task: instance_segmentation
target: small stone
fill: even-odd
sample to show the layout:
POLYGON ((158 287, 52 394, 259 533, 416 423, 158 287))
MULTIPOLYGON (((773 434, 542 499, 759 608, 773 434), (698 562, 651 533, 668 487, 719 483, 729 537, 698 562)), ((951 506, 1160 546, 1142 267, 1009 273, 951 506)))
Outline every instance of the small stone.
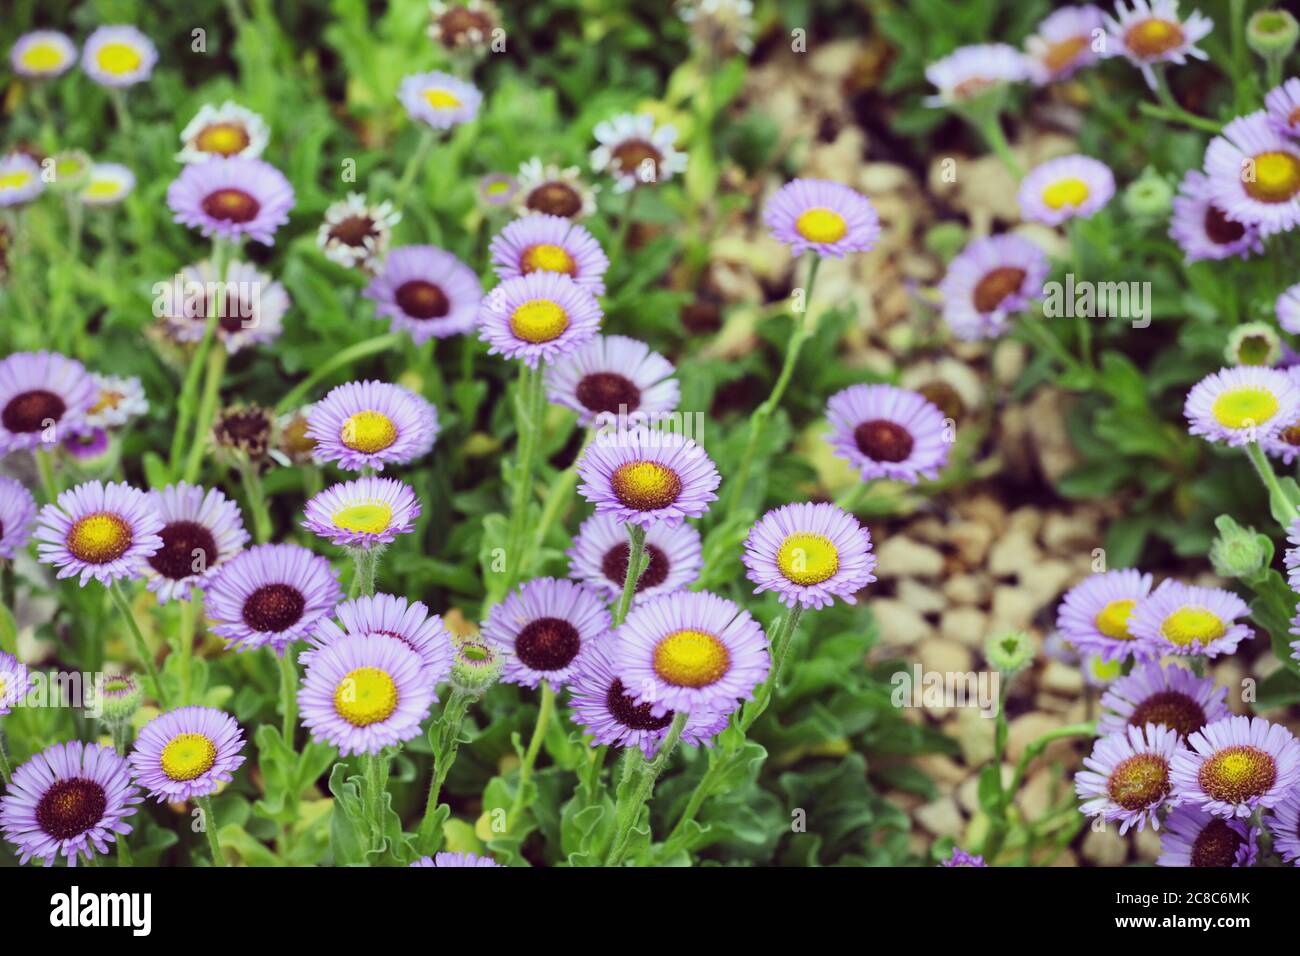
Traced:
POLYGON ((1074 555, 1081 550, 1090 552, 1092 548, 1100 546, 1099 528, 1095 520, 1081 513, 1069 512, 1052 512, 1047 517, 1042 530, 1042 539, 1047 548, 1057 553, 1074 555))
POLYGON ((879 625, 882 643, 908 647, 934 636, 936 630, 919 612, 899 599, 891 598, 876 598, 870 604, 879 625))
POLYGON ((942 638, 959 642, 972 648, 981 647, 989 635, 988 616, 983 610, 969 605, 950 608, 942 613, 939 626, 939 633, 942 638))
POLYGON ((1053 793, 1059 783, 1058 775, 1050 768, 1042 768, 1030 775, 1015 797, 1015 802, 1026 820, 1031 822, 1044 817, 1051 808, 1053 793))
POLYGON ((968 673, 972 668, 972 654, 969 648, 958 642, 941 638, 931 638, 921 643, 917 649, 917 656, 924 671, 931 671, 945 674, 954 673, 968 673))
POLYGON ((950 788, 954 787, 962 781, 969 771, 961 766, 949 756, 942 754, 924 754, 916 757, 913 761, 916 767, 922 770, 937 784, 945 785, 950 788))
POLYGON ((1090 829, 1080 848, 1083 859, 1099 866, 1121 866, 1126 861, 1128 853, 1128 840, 1118 834, 1118 825, 1112 823, 1101 829, 1090 829))
POLYGON ((912 540, 904 536, 888 537, 876 550, 878 558, 877 573, 882 579, 912 576, 925 578, 936 577, 942 573, 945 559, 939 550, 912 540))
POLYGON ((1028 628, 1041 604, 1019 587, 1002 585, 994 588, 989 627, 991 631, 1016 630, 1028 628))
MULTIPOLYGON (((1007 749, 1007 759, 1013 763, 1019 761, 1029 744, 1048 732, 1056 730, 1065 724, 1061 718, 1052 715, 1030 712, 1011 720, 1008 728, 1007 749)), ((1040 760, 1055 761, 1065 761, 1072 753, 1070 739, 1052 741, 1047 748, 1040 760)))
POLYGON ((915 819, 928 831, 936 836, 958 837, 962 831, 964 822, 956 800, 950 796, 944 796, 918 808, 914 812, 915 819))
POLYGON ((961 750, 963 759, 967 766, 981 766, 991 760, 994 753, 996 726, 997 721, 992 717, 983 716, 978 708, 961 708, 957 710, 955 719, 956 729, 955 736, 961 750))
POLYGON ((1039 676, 1039 686, 1045 690, 1068 697, 1078 696, 1083 690, 1084 682, 1082 674, 1078 668, 1068 666, 1056 660, 1048 659, 1039 676))
POLYGON ((1004 387, 1009 388, 1017 382, 1024 370, 1027 357, 1027 350, 1024 344, 1010 338, 1004 338, 998 342, 993 351, 991 366, 994 380, 1004 387))
POLYGON ((963 498, 956 506, 957 513, 963 517, 980 521, 990 526, 998 535, 1004 532, 1006 525, 1006 511, 1001 502, 989 494, 983 493, 963 498))
POLYGON ((943 585, 943 595, 950 602, 956 604, 981 604, 988 600, 991 590, 988 580, 982 576, 973 574, 958 574, 947 579, 943 585))
POLYGON ((922 583, 912 578, 902 578, 897 583, 897 592, 898 599, 921 614, 940 613, 946 605, 943 594, 931 585, 922 583))
POLYGON ((1039 508, 1032 506, 1022 506, 1011 513, 1007 520, 1007 533, 1019 531, 1024 531, 1032 537, 1036 537, 1041 529, 1044 521, 1044 514, 1039 508))
POLYGON ((1045 559, 1023 568, 1018 575, 1019 587, 1033 599, 1036 605, 1036 610, 1050 603, 1054 604, 1056 600, 1073 580, 1075 574, 1069 562, 1057 559, 1045 559))
POLYGON ((974 569, 982 567, 995 537, 994 529, 987 524, 972 520, 962 520, 948 526, 946 537, 969 568, 974 569))
POLYGON ((1041 559, 1041 552, 1034 540, 1032 533, 1024 529, 1010 529, 991 546, 988 556, 988 570, 996 576, 1012 576, 1029 567, 1041 559))
POLYGON ((1147 825, 1141 830, 1130 830, 1133 840, 1133 846, 1137 859, 1147 862, 1154 862, 1163 852, 1159 831, 1147 825))

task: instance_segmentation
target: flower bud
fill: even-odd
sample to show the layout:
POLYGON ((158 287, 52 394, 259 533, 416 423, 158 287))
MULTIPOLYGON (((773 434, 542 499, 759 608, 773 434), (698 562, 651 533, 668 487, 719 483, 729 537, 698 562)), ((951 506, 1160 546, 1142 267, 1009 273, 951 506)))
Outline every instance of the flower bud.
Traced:
POLYGON ((1122 194, 1122 203, 1125 210, 1129 215, 1137 219, 1153 220, 1166 218, 1171 211, 1174 189, 1166 179, 1153 169, 1147 168, 1139 177, 1131 182, 1122 194))
POLYGON ((1247 23, 1247 43, 1257 55, 1270 60, 1284 60, 1295 48, 1300 36, 1300 25, 1291 13, 1280 9, 1266 9, 1256 12, 1247 23))
POLYGON ((1034 647, 1032 639, 1028 634, 1020 631, 1012 631, 990 638, 985 645, 985 655, 988 663, 1007 677, 1013 676, 1026 668, 1032 663, 1034 656, 1034 647))
POLYGON ((1250 577, 1270 566, 1273 554, 1273 546, 1269 539, 1252 528, 1242 527, 1230 515, 1220 515, 1214 522, 1220 533, 1211 544, 1209 557, 1216 573, 1224 577, 1245 579, 1250 577))
POLYGON ((102 719, 109 724, 125 724, 133 718, 143 699, 143 688, 129 673, 104 675, 102 687, 102 719))
POLYGON ((458 642, 450 679, 453 686, 468 695, 476 697, 480 696, 499 679, 503 665, 501 654, 494 648, 485 642, 474 639, 465 639, 458 642))
POLYGON ((1225 357, 1229 365, 1246 365, 1272 367, 1281 359, 1282 353, 1280 337, 1270 324, 1259 322, 1248 322, 1235 327, 1231 330, 1225 350, 1225 357))

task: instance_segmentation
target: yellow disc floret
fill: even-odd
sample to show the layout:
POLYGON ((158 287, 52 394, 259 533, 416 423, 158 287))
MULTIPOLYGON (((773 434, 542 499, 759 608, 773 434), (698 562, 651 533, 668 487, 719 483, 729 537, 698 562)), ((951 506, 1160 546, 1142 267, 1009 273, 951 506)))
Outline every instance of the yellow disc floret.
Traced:
POLYGON ((541 344, 552 341, 562 335, 569 326, 569 318, 567 312, 555 302, 543 298, 522 303, 512 314, 509 322, 512 333, 519 339, 532 344, 541 344))
POLYGON ((100 48, 96 56, 97 64, 104 72, 114 75, 123 75, 131 73, 139 69, 143 61, 141 54, 135 47, 124 43, 109 43, 100 48))
POLYGON ((371 502, 351 505, 340 510, 334 514, 332 519, 335 526, 343 530, 367 534, 380 534, 390 527, 393 515, 393 508, 385 502, 371 502))
POLYGON ((676 686, 699 689, 715 683, 727 672, 730 662, 729 651, 719 638, 707 632, 691 629, 683 629, 670 633, 661 639, 654 648, 653 665, 656 674, 668 683, 676 686))
POLYGON ((352 414, 345 422, 341 430, 340 439, 345 446, 353 450, 367 454, 374 454, 389 447, 397 440, 398 432, 395 423, 385 414, 371 409, 352 414))
POLYGON ((66 537, 65 544, 73 556, 89 564, 104 564, 120 558, 128 549, 133 541, 130 526, 120 516, 109 512, 98 512, 81 518, 73 524, 66 537))
POLYGON ((1107 637, 1117 640, 1133 640, 1132 636, 1128 629, 1128 623, 1136 603, 1134 599, 1120 599, 1109 602, 1095 617, 1094 623, 1098 630, 1107 637))
POLYGON ((831 578, 839 569, 839 554, 833 543, 823 535, 807 532, 795 532, 784 539, 776 556, 777 565, 782 575, 795 584, 805 586, 819 584, 831 578))
POLYGON ((1179 609, 1167 617, 1161 625, 1161 635, 1178 647, 1187 647, 1195 644, 1206 645, 1226 634, 1226 625, 1220 617, 1204 607, 1188 606, 1179 609))
POLYGON ((334 695, 335 711, 346 721, 356 727, 365 727, 385 720, 391 716, 397 708, 399 696, 396 684, 391 676, 379 668, 367 666, 350 671, 337 685, 334 695))
POLYGON ((196 779, 211 769, 215 762, 217 754, 216 746, 207 736, 197 733, 184 733, 175 737, 164 746, 161 757, 161 769, 173 781, 188 781, 196 779))
POLYGON ((1221 426, 1231 429, 1241 429, 1262 425, 1273 417, 1279 409, 1279 403, 1276 397, 1266 389, 1250 386, 1246 386, 1225 391, 1218 396, 1213 403, 1211 410, 1214 417, 1221 426))
POLYGON ((1044 188, 1042 194, 1042 200, 1050 209, 1059 210, 1066 207, 1079 207, 1088 199, 1090 192, 1088 185, 1083 179, 1076 177, 1069 177, 1055 182, 1044 188))
POLYGON ((796 231, 807 241, 817 243, 835 243, 847 234, 847 225, 845 219, 833 210, 823 207, 814 207, 803 212, 798 218, 795 225, 796 231))

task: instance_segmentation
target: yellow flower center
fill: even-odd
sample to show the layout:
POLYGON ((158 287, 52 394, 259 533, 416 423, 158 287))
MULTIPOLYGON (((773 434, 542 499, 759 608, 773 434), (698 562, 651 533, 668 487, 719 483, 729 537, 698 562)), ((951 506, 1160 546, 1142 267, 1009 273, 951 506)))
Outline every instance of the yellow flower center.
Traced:
POLYGON ((238 154, 250 144, 250 138, 247 132, 241 125, 234 123, 217 123, 204 128, 195 139, 195 144, 199 150, 224 156, 232 156, 238 154))
POLYGON ((537 244, 526 249, 520 260, 521 269, 526 274, 539 271, 562 273, 572 276, 576 275, 576 263, 573 258, 563 247, 552 244, 537 244))
POLYGON ((217 750, 213 742, 204 735, 196 733, 185 733, 177 736, 167 743, 162 752, 161 765, 163 772, 173 781, 189 781, 197 778, 211 769, 215 762, 217 750))
POLYGON ((1043 64, 1054 73, 1066 68, 1079 56, 1088 45, 1089 41, 1087 36, 1077 36, 1051 44, 1046 50, 1042 57, 1043 64))
POLYGON ((350 449, 367 454, 374 454, 387 448, 395 442, 398 436, 396 425, 388 416, 373 410, 366 410, 354 414, 345 421, 340 433, 340 440, 350 449))
POLYGON ((526 302, 517 308, 512 315, 510 321, 511 332, 518 338, 532 344, 540 344, 552 341, 564 333, 569 325, 569 317, 565 310, 555 302, 540 299, 526 302))
POLYGON ((1139 23, 1130 28, 1125 35, 1125 44, 1137 56, 1144 59, 1154 58, 1166 53, 1182 44, 1184 39, 1183 30, 1178 23, 1156 18, 1150 18, 1139 23))
POLYGON ((1253 179, 1247 178, 1242 185, 1252 198, 1265 203, 1281 203, 1289 201, 1300 194, 1300 159, 1291 153, 1282 151, 1269 151, 1253 157, 1253 179))
POLYGON ((432 108, 442 110, 459 108, 462 102, 453 94, 447 90, 439 88, 433 88, 424 91, 423 95, 425 99, 432 108))
POLYGON ((1096 616, 1094 620, 1095 625, 1100 632, 1111 639, 1128 641, 1134 639, 1128 629, 1128 621, 1137 602, 1132 599, 1119 599, 1108 603, 1096 616))
POLYGON ((47 72, 62 66, 64 62, 64 52, 55 44, 48 42, 38 43, 29 46, 20 59, 23 67, 33 72, 47 72))
POLYGON ((797 532, 786 537, 778 551, 776 559, 778 567, 782 574, 794 584, 805 586, 822 583, 834 575, 839 567, 839 554, 833 543, 823 535, 806 532, 797 532))
POLYGON ((26 186, 32 182, 33 178, 32 174, 27 170, 16 170, 0 175, 0 190, 14 190, 22 188, 26 186))
POLYGON ((1214 799, 1232 803, 1240 803, 1253 797, 1261 797, 1272 788, 1277 778, 1277 767, 1274 758, 1264 751, 1249 745, 1235 745, 1219 751, 1203 763, 1198 773, 1198 782, 1203 790, 1214 799))
POLYGON ((1087 666, 1094 677, 1098 680, 1107 683, 1116 679, 1122 675, 1124 659, 1103 660, 1100 655, 1094 655, 1087 661, 1087 666))
POLYGON ((69 531, 65 542, 68 549, 76 558, 90 564, 104 564, 120 558, 128 549, 133 541, 130 527, 120 516, 107 512, 100 512, 83 517, 75 522, 69 531))
POLYGON ((122 75, 132 73, 142 65, 142 56, 136 48, 124 43, 109 43, 100 48, 97 54, 97 64, 104 72, 115 75, 122 75))
POLYGON ((1179 647, 1187 647, 1194 644, 1205 645, 1223 636, 1226 631, 1226 625, 1217 615, 1205 608, 1192 606, 1179 609, 1165 619, 1161 626, 1161 634, 1172 643, 1179 647))
POLYGON ((653 666, 657 675, 670 684, 681 687, 700 688, 713 684, 726 673, 730 662, 730 655, 725 645, 714 634, 692 629, 684 629, 670 633, 659 641, 654 650, 653 666))
POLYGON ((1059 210, 1067 206, 1076 207, 1080 206, 1089 197, 1089 188, 1085 181, 1077 177, 1070 177, 1053 183, 1045 188, 1042 193, 1042 200, 1050 209, 1059 210))
POLYGON ((1240 429, 1261 425, 1273 417, 1279 409, 1279 402, 1273 394, 1265 389, 1252 386, 1243 386, 1222 393, 1214 401, 1211 410, 1216 421, 1225 428, 1240 429))
POLYGON ((104 200, 112 198, 122 192, 122 185, 119 181, 111 179, 97 179, 88 184, 83 191, 84 196, 91 199, 104 200))
POLYGON ((670 468, 655 461, 634 461, 618 466, 611 476, 611 487, 615 495, 624 506, 641 511, 651 511, 668 507, 676 501, 682 490, 681 478, 670 468))
POLYGON ((96 413, 111 409, 116 409, 121 403, 125 396, 120 392, 110 389, 106 389, 101 391, 97 402, 90 408, 89 413, 96 413))
POLYGON ((344 719, 354 726, 363 727, 385 720, 391 716, 397 708, 399 696, 396 684, 389 674, 378 668, 366 666, 350 671, 337 686, 334 696, 335 711, 344 719))
POLYGON ((1144 809, 1162 801, 1170 791, 1169 767, 1165 759, 1155 754, 1139 753, 1123 760, 1114 768, 1107 782, 1108 793, 1112 801, 1127 810, 1134 811, 1144 809))
POLYGON ((847 224, 842 216, 830 209, 823 207, 816 207, 807 210, 798 217, 795 226, 797 232, 806 240, 816 243, 833 243, 843 238, 847 231, 847 224))
POLYGON ((369 534, 380 534, 389 527, 393 514, 391 506, 383 502, 373 502, 353 505, 342 509, 334 514, 332 519, 335 526, 346 531, 369 534))

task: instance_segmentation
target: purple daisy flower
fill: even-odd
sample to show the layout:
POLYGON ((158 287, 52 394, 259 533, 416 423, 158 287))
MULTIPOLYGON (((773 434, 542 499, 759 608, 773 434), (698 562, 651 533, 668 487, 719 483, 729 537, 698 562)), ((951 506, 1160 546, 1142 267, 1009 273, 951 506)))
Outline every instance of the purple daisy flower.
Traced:
POLYGON ((1174 199, 1169 231, 1169 236, 1183 249, 1186 264, 1204 260, 1221 260, 1236 256, 1244 260, 1263 251, 1263 244, 1257 228, 1228 218, 1223 209, 1213 203, 1210 196, 1209 179, 1200 170, 1188 170, 1174 199))
POLYGON ((1136 606, 1128 623, 1130 632, 1148 647, 1151 656, 1176 655, 1202 655, 1210 658, 1233 653, 1241 641, 1253 638, 1254 633, 1249 626, 1235 620, 1249 615, 1249 607, 1236 594, 1220 589, 1193 586, 1167 579, 1136 606))
POLYGON ((167 189, 167 201, 176 222, 199 230, 204 237, 214 236, 237 242, 247 236, 266 245, 273 245, 275 232, 288 222, 295 200, 294 188, 280 171, 260 159, 232 158, 215 158, 205 162, 186 165, 167 189))
POLYGON ((421 513, 421 506, 410 486, 395 479, 371 476, 364 477, 334 485, 317 494, 306 503, 303 527, 336 545, 366 550, 392 542, 398 535, 414 532, 414 523, 421 513))
POLYGON ((1155 861, 1158 867, 1246 867, 1255 865, 1258 858, 1258 838, 1261 831, 1248 823, 1214 816, 1195 806, 1182 805, 1173 809, 1165 820, 1165 828, 1161 835, 1162 855, 1155 861))
POLYGON ((546 369, 545 382, 550 401, 573 409, 584 427, 622 417, 634 424, 655 424, 675 410, 680 399, 680 389, 670 362, 643 342, 620 335, 597 336, 570 355, 546 369))
POLYGON ((180 482, 148 493, 150 504, 163 524, 158 533, 162 541, 161 547, 148 558, 144 572, 149 590, 157 594, 160 603, 189 598, 192 587, 201 587, 223 566, 244 548, 250 537, 244 527, 238 505, 217 488, 208 489, 180 482))
POLYGON ((610 436, 598 436, 579 463, 578 474, 583 483, 577 488, 580 494, 594 504, 598 513, 608 513, 623 522, 635 523, 647 528, 661 521, 676 527, 686 518, 698 518, 706 512, 721 479, 714 464, 698 443, 674 432, 636 428, 610 436))
POLYGON ((57 502, 45 505, 39 513, 34 537, 38 543, 38 561, 56 566, 58 579, 79 576, 81 587, 92 577, 106 586, 118 579, 138 577, 143 573, 147 558, 162 547, 163 541, 159 534, 163 524, 147 494, 124 483, 104 484, 96 479, 79 485, 58 495, 57 502))
POLYGON ((1071 644, 1081 652, 1096 652, 1106 661, 1132 657, 1141 659, 1151 656, 1150 649, 1138 643, 1131 629, 1133 610, 1151 593, 1152 576, 1133 569, 1124 569, 1095 574, 1087 578, 1067 592, 1058 610, 1057 627, 1071 644))
POLYGON ((767 635, 750 613, 733 602, 706 591, 673 593, 648 601, 631 611, 611 643, 618 677, 636 702, 648 704, 652 715, 661 716, 671 710, 726 716, 735 710, 740 699, 752 699, 754 688, 767 677, 771 663, 767 635))
POLYGON ((158 58, 157 50, 149 38, 132 25, 110 25, 97 28, 87 39, 83 48, 81 62, 83 71, 98 84, 113 88, 125 88, 148 79, 158 58))
POLYGON ((489 345, 489 354, 499 354, 508 359, 518 358, 535 369, 539 361, 552 362, 572 353, 591 340, 599 329, 603 313, 594 295, 566 275, 553 272, 534 272, 529 274, 505 280, 483 300, 479 314, 479 337, 489 345))
POLYGON ((742 559, 747 569, 747 577, 756 585, 755 592, 774 591, 779 601, 789 607, 819 608, 830 606, 837 598, 848 604, 856 603, 855 594, 877 579, 872 572, 876 564, 869 531, 851 514, 829 503, 797 503, 783 506, 768 512, 750 530, 742 559))
POLYGON ((41 169, 34 159, 23 153, 14 152, 0 158, 0 208, 22 204, 30 201, 44 192, 45 184, 41 176, 41 169))
POLYGON ((599 243, 585 227, 560 216, 532 215, 512 221, 492 240, 489 249, 496 275, 503 280, 538 272, 550 272, 566 275, 595 295, 603 295, 605 291, 603 277, 609 265, 609 261, 599 243))
POLYGON ((176 157, 179 162, 186 163, 206 162, 214 158, 259 158, 269 143, 270 129, 260 115, 228 99, 217 107, 206 103, 180 133, 182 148, 176 157))
POLYGON ((1004 42, 963 46, 925 68, 926 79, 939 90, 938 94, 925 98, 926 106, 945 107, 962 104, 1004 85, 1029 79, 1033 73, 1033 62, 1018 50, 1004 42))
POLYGON ((448 129, 474 119, 480 109, 482 94, 473 85, 448 74, 434 71, 405 77, 401 83, 397 94, 411 119, 421 122, 435 129, 448 129))
POLYGON ((204 336, 209 314, 216 309, 216 303, 209 300, 209 289, 221 302, 221 313, 215 327, 215 336, 232 355, 244 348, 273 341, 281 334, 283 317, 292 302, 283 285, 250 264, 236 260, 228 263, 224 279, 217 277, 212 261, 204 260, 186 267, 172 282, 163 295, 163 314, 171 337, 180 342, 200 342, 204 336), (216 287, 224 283, 219 297, 215 292, 216 287))
POLYGON ((1108 734, 1122 731, 1127 727, 1140 727, 1150 724, 1167 727, 1183 738, 1229 715, 1226 702, 1227 687, 1216 685, 1214 678, 1197 676, 1187 669, 1176 664, 1162 665, 1156 661, 1137 665, 1131 673, 1121 677, 1112 684, 1101 699, 1103 713, 1098 722, 1099 733, 1108 734))
POLYGON ((86 465, 93 464, 106 459, 111 445, 108 430, 95 427, 83 434, 70 434, 64 437, 61 446, 71 457, 86 465))
MULTIPOLYGON (((570 576, 594 588, 612 602, 620 597, 624 588, 630 552, 630 544, 625 524, 609 513, 596 513, 587 518, 580 527, 568 552, 570 576)), ((697 578, 702 565, 701 536, 694 527, 684 522, 675 526, 658 522, 647 527, 644 547, 650 561, 638 580, 633 604, 685 588, 697 578)))
POLYGON ((519 181, 513 176, 503 173, 490 173, 481 177, 478 182, 477 197, 484 206, 490 209, 508 206, 513 202, 519 191, 520 187, 519 181))
POLYGON ((1149 86, 1154 90, 1157 84, 1153 66, 1165 63, 1184 64, 1189 56, 1198 59, 1208 59, 1207 54, 1194 45, 1212 31, 1214 21, 1195 11, 1185 20, 1179 19, 1178 0, 1134 0, 1130 8, 1121 0, 1117 0, 1115 15, 1104 16, 1108 42, 1105 55, 1109 57, 1123 56, 1140 69, 1149 86))
POLYGON ((846 253, 867 251, 874 247, 880 232, 878 217, 871 200, 849 187, 833 181, 810 179, 796 179, 784 185, 769 198, 763 210, 763 219, 775 239, 789 246, 795 257, 810 249, 822 257, 842 258, 846 253))
POLYGON ((1292 77, 1270 91, 1265 95, 1265 105, 1268 116, 1276 129, 1294 138, 1300 138, 1300 78, 1292 77))
POLYGON ((61 855, 69 866, 75 867, 82 854, 89 861, 96 854, 108 854, 110 844, 133 831, 124 819, 134 814, 142 799, 132 782, 128 763, 109 746, 72 741, 52 745, 15 770, 12 780, 0 802, 0 832, 16 847, 21 865, 36 857, 50 867, 61 855))
POLYGON ((676 149, 677 131, 671 124, 657 125, 652 115, 644 114, 623 114, 597 124, 592 131, 599 145, 590 153, 590 163, 595 172, 606 172, 615 179, 614 193, 622 193, 636 187, 668 181, 676 174, 685 173, 688 156, 676 149))
POLYGON ((10 50, 10 63, 16 74, 32 79, 46 79, 58 76, 70 69, 77 59, 76 45, 65 33, 52 30, 37 30, 22 34, 10 50))
POLYGON ((322 619, 314 632, 308 639, 311 646, 300 655, 299 662, 308 666, 320 649, 348 637, 380 636, 399 639, 419 655, 427 671, 426 678, 433 687, 446 680, 450 673, 455 654, 453 637, 439 615, 429 613, 428 607, 420 601, 409 602, 406 598, 380 593, 372 596, 363 596, 339 604, 334 611, 342 626, 328 618, 322 619))
POLYGON ((1021 214, 1025 220, 1057 226, 1073 218, 1088 218, 1104 207, 1115 194, 1114 173, 1103 163, 1086 155, 1074 154, 1050 160, 1032 169, 1021 183, 1018 198, 1021 214))
POLYGON ((1274 807, 1271 813, 1264 815, 1263 820, 1273 840, 1273 849, 1286 861, 1300 867, 1300 793, 1293 791, 1288 797, 1274 807))
POLYGON ((14 706, 19 705, 27 696, 32 684, 28 668, 14 656, 5 652, 0 652, 0 717, 9 714, 14 706))
POLYGON ((0 559, 12 559, 28 543, 30 527, 37 511, 36 503, 32 495, 22 483, 12 478, 0 475, 0 559))
POLYGON ((54 352, 16 352, 0 361, 0 455, 22 450, 33 450, 44 443, 54 443, 62 437, 61 432, 77 433, 86 430, 85 416, 97 400, 98 393, 93 379, 81 363, 54 352))
POLYGON ((569 580, 544 577, 527 582, 490 609, 481 631, 486 642, 508 653, 502 676, 502 681, 535 688, 543 679, 556 691, 567 682, 592 645, 609 633, 611 622, 609 610, 594 590, 569 580))
POLYGON ((1294 335, 1300 335, 1300 283, 1292 286, 1279 295, 1275 305, 1276 314, 1279 324, 1283 330, 1294 335))
POLYGON ((1107 821, 1119 821, 1121 836, 1132 827, 1142 830, 1148 821, 1154 828, 1159 829, 1158 811, 1171 801, 1170 763, 1181 744, 1178 734, 1166 727, 1148 724, 1144 727, 1132 726, 1098 740, 1091 754, 1083 760, 1086 769, 1075 774, 1076 794, 1082 803, 1080 809, 1085 816, 1102 818, 1107 821))
POLYGON ((246 760, 240 754, 245 743, 242 731, 233 717, 217 709, 198 706, 186 706, 161 714, 147 723, 138 734, 130 759, 136 782, 160 802, 181 802, 211 795, 223 784, 231 782, 234 773, 246 760))
POLYGON ((369 203, 364 194, 349 193, 345 199, 334 202, 327 208, 317 234, 317 244, 326 258, 347 268, 359 267, 371 272, 378 270, 384 260, 394 227, 401 221, 401 213, 395 210, 391 202, 369 203))
POLYGON ((425 856, 410 865, 413 867, 501 867, 490 856, 480 856, 472 852, 440 852, 433 857, 425 856))
POLYGON ((132 192, 136 184, 135 174, 125 165, 114 163, 95 163, 90 171, 87 183, 78 193, 78 197, 84 205, 92 207, 109 207, 119 204, 132 192))
POLYGON ((1066 79, 1082 68, 1093 65, 1099 60, 1099 52, 1093 47, 1096 37, 1103 25, 1103 13, 1097 6, 1089 5, 1059 8, 1040 22, 1036 33, 1026 40, 1026 52, 1030 59, 1030 74, 1035 83, 1042 85, 1066 79))
POLYGON ((934 480, 946 464, 951 445, 947 423, 940 409, 917 392, 882 384, 858 384, 840 391, 828 399, 827 416, 833 430, 828 440, 835 455, 859 470, 863 482, 883 478, 915 484, 922 478, 934 480))
POLYGON ((941 861, 938 865, 945 868, 969 867, 982 868, 987 868, 988 864, 984 860, 983 856, 973 855, 963 849, 953 846, 950 857, 941 861))
MULTIPOLYGON (((617 671, 616 639, 596 643, 572 676, 569 687, 574 722, 593 736, 593 745, 606 745, 620 748, 639 747, 647 759, 654 758, 676 714, 671 710, 655 715, 649 703, 641 703, 628 691, 617 671)), ((707 745, 729 722, 727 715, 700 711, 689 715, 680 738, 685 742, 694 745, 707 745)))
POLYGON ((259 545, 240 553, 222 567, 205 585, 205 601, 214 632, 227 640, 229 647, 241 651, 270 646, 281 656, 289 644, 310 634, 322 620, 333 612, 342 595, 335 573, 328 560, 298 545, 285 543, 259 545))
POLYGON ((97 393, 97 401, 87 412, 85 418, 86 424, 94 428, 120 428, 132 420, 148 413, 149 407, 141 380, 137 377, 108 376, 92 373, 97 393))
POLYGON ((1300 143, 1277 130, 1263 110, 1233 119, 1207 147, 1204 168, 1209 178, 1208 191, 1215 204, 1231 219, 1257 227, 1261 236, 1266 237, 1295 228, 1300 222, 1300 143))
POLYGON ((1257 717, 1231 716, 1209 724, 1187 738, 1187 747, 1174 756, 1171 765, 1171 777, 1176 794, 1187 802, 1199 805, 1213 815, 1227 818, 1248 817, 1258 808, 1270 809, 1281 803, 1300 781, 1300 743, 1285 727, 1257 717))
POLYGON ((395 249, 387 256, 382 267, 361 294, 374 302, 376 317, 387 317, 393 329, 407 331, 418 346, 432 337, 443 338, 466 333, 475 326, 483 294, 477 274, 452 254, 431 245, 414 245, 395 249))
POLYGON ((1223 442, 1235 448, 1270 437, 1300 417, 1300 386, 1284 371, 1258 366, 1239 366, 1222 369, 1205 377, 1190 390, 1184 405, 1184 415, 1189 423, 1189 434, 1202 436, 1209 442, 1223 442))
POLYGON ((421 735, 421 722, 428 716, 435 692, 419 654, 398 638, 379 635, 365 637, 348 635, 314 652, 298 695, 302 721, 315 740, 336 746, 342 756, 379 753, 385 747, 400 744, 421 735))
POLYGON ((386 463, 405 464, 428 453, 433 447, 439 429, 436 408, 422 397, 402 386, 377 381, 348 382, 333 389, 308 412, 307 436, 316 442, 313 456, 318 463, 335 462, 344 470, 359 471, 367 467, 382 471, 386 463))
POLYGON ((955 336, 966 341, 997 338, 1006 330, 1010 316, 1027 308, 1030 302, 1043 296, 1043 284, 1050 270, 1047 255, 1034 243, 1017 235, 1000 235, 975 240, 953 259, 939 287, 944 302, 943 317, 955 336))

